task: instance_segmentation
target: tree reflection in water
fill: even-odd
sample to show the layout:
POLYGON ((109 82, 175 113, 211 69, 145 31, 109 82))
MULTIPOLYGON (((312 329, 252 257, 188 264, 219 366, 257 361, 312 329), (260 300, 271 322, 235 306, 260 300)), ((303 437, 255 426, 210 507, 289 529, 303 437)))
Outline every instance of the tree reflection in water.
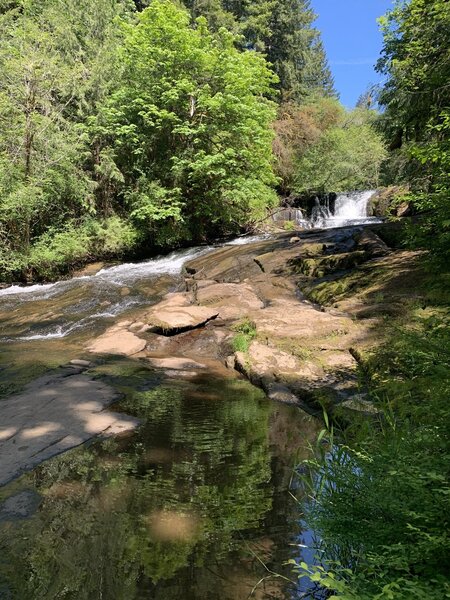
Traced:
MULTIPOLYGON (((288 545, 302 537, 298 508, 287 492, 293 465, 307 453, 308 441, 314 438, 317 425, 295 408, 269 403, 260 391, 244 381, 201 378, 194 383, 184 381, 159 384, 148 380, 148 370, 121 364, 105 366, 102 374, 126 395, 119 409, 138 416, 144 424, 135 434, 121 439, 110 439, 77 449, 41 465, 36 471, 0 491, 0 501, 22 489, 34 488, 42 497, 39 509, 30 519, 0 521, 0 597, 24 600, 77 599, 131 600, 145 598, 160 600, 236 600, 247 598, 256 582, 266 574, 262 562, 277 572, 292 576, 282 563, 298 554, 298 548, 288 545)), ((292 598, 295 588, 277 577, 261 584, 254 593, 255 598, 292 598)))

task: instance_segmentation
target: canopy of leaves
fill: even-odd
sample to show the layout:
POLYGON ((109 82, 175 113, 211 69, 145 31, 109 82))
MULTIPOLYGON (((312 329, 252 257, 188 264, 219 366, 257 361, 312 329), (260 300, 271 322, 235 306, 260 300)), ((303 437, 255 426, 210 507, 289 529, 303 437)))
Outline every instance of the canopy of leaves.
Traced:
POLYGON ((261 56, 236 49, 231 35, 222 29, 217 37, 210 34, 204 19, 200 18, 195 29, 190 27, 187 13, 168 1, 157 1, 139 15, 138 24, 127 26, 121 56, 123 74, 119 86, 101 111, 95 125, 99 142, 102 146, 112 142, 115 163, 124 177, 127 188, 123 201, 133 218, 149 227, 155 222, 170 220, 176 228, 181 224, 191 235, 214 234, 225 228, 231 231, 246 223, 251 215, 259 216, 266 206, 275 200, 271 185, 275 182, 271 165, 271 134, 269 125, 274 116, 272 105, 265 98, 269 93, 273 77, 261 56))
POLYGON ((184 0, 184 4, 190 9, 194 18, 204 14, 213 29, 223 26, 241 35, 239 46, 263 53, 279 78, 280 100, 300 102, 312 94, 335 96, 333 79, 328 64, 322 43, 320 33, 313 25, 316 17, 309 0, 184 0))
POLYGON ((170 1, 154 2, 136 18, 133 6, 126 0, 96 3, 91 0, 26 0, 3 7, 0 23, 2 42, 0 53, 0 229, 2 278, 50 277, 64 265, 70 266, 94 256, 105 256, 130 250, 140 245, 173 245, 192 238, 232 232, 264 213, 265 207, 274 202, 271 144, 274 110, 269 100, 275 80, 262 55, 240 50, 232 34, 223 29, 212 35, 203 17, 192 26, 188 12, 170 1), (64 252, 72 236, 77 251, 64 252), (97 236, 99 228, 108 234, 97 236), (85 241, 77 246, 77 236, 85 241))
POLYGON ((434 250, 436 258, 441 259, 442 264, 447 264, 450 251, 450 205, 448 201, 450 174, 449 131, 450 53, 450 4, 444 0, 411 0, 411 2, 399 2, 381 21, 385 39, 383 53, 378 65, 379 70, 389 77, 378 101, 385 107, 382 123, 388 142, 393 151, 387 175, 390 181, 406 181, 410 186, 412 192, 409 199, 424 216, 422 223, 413 233, 416 242, 434 250))
POLYGON ((275 123, 276 138, 274 142, 274 150, 277 161, 277 172, 282 179, 281 191, 286 194, 293 192, 299 194, 308 193, 337 192, 355 189, 366 189, 378 186, 381 165, 386 156, 383 140, 372 125, 376 117, 375 112, 360 108, 348 113, 335 99, 323 98, 316 99, 314 103, 298 106, 290 104, 281 106, 278 119, 275 123))

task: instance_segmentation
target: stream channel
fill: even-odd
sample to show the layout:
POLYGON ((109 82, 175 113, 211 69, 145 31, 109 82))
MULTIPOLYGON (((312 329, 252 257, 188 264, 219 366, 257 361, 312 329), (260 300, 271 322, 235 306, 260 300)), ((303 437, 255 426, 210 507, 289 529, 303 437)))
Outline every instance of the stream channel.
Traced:
MULTIPOLYGON (((209 371, 189 379, 169 377, 133 358, 107 356, 98 358, 88 373, 113 387, 122 397, 113 409, 137 417, 142 425, 133 432, 106 439, 98 439, 59 455, 0 488, 0 599, 5 600, 128 600, 143 599, 172 600, 243 600, 247 598, 293 600, 303 596, 307 583, 297 581, 287 560, 312 561, 314 540, 301 518, 301 501, 291 495, 295 467, 309 456, 321 424, 297 408, 269 401, 261 391, 236 374, 209 371), (270 576, 269 570, 283 576, 270 576)), ((62 282, 26 287, 10 287, 0 291, 0 400, 20 390, 25 383, 75 358, 91 358, 84 347, 120 317, 133 319, 133 312, 156 303, 170 290, 183 289, 182 267, 186 261, 211 249, 195 248, 136 264, 123 264, 62 282)), ((231 243, 249 243, 252 238, 231 243)))
MULTIPOLYGON (((270 402, 260 390, 241 378, 207 374, 193 380, 167 379, 134 359, 123 357, 107 357, 97 362, 93 374, 118 390, 124 397, 113 408, 139 418, 142 424, 134 433, 88 443, 41 464, 33 471, 0 488, 0 599, 87 599, 235 600, 247 598, 258 581, 267 575, 266 567, 295 580, 285 562, 292 558, 300 560, 312 538, 302 522, 300 507, 289 493, 294 467, 308 455, 309 442, 313 444, 319 424, 297 408, 270 402)), ((0 390, 4 396, 19 389, 23 383, 74 358, 90 358, 83 347, 120 315, 127 319, 137 307, 157 302, 168 290, 180 287, 182 263, 208 250, 200 247, 138 264, 115 266, 92 275, 46 285, 0 290, 0 390)), ((297 598, 298 584, 273 577, 257 585, 253 598, 297 598)))

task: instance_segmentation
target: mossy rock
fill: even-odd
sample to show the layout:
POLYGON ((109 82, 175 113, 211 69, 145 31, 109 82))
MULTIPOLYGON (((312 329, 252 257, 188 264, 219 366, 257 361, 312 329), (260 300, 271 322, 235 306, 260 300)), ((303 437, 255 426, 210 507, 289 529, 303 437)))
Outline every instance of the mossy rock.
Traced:
POLYGON ((368 209, 368 214, 378 217, 384 217, 392 215, 396 216, 400 205, 405 203, 401 203, 401 198, 408 193, 408 188, 401 186, 388 186, 390 187, 383 188, 377 191, 372 197, 369 202, 368 209))
POLYGON ((323 277, 328 274, 338 271, 344 271, 353 268, 369 259, 369 255, 364 251, 352 251, 354 252, 343 253, 324 256, 317 258, 307 258, 299 257, 290 261, 290 266, 294 272, 303 274, 312 277, 323 277))

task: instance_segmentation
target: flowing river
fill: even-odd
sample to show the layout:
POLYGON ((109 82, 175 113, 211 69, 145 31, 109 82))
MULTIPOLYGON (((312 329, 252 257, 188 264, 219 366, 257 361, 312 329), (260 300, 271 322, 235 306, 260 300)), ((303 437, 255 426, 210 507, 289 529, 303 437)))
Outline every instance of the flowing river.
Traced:
MULTIPOLYGON (((295 468, 310 455, 320 424, 297 408, 269 401, 260 390, 235 375, 209 371, 189 379, 167 377, 136 359, 110 356, 98 359, 89 373, 117 390, 122 398, 113 408, 138 418, 142 425, 132 433, 91 442, 45 462, 0 489, 0 598, 7 600, 99 599, 112 600, 240 600, 245 598, 295 600, 304 593, 307 583, 297 581, 287 560, 312 561, 315 540, 301 519, 301 496, 296 501, 290 492, 296 487, 295 468)), ((136 312, 159 301, 167 292, 183 288, 182 268, 186 261, 211 251, 209 247, 184 250, 140 263, 115 265, 62 282, 24 287, 13 286, 0 291, 0 401, 41 375, 73 359, 91 358, 85 349, 88 342, 120 318, 132 318, 136 312)), ((364 222, 364 209, 371 194, 363 196, 349 195, 336 201, 333 215, 319 206, 315 224, 327 227, 364 222)), ((258 238, 240 238, 230 244, 250 243, 258 238)), ((0 461, 4 436, 0 422, 0 461)))
MULTIPOLYGON (((97 440, 47 461, 29 473, 0 488, 0 599, 97 599, 234 600, 247 598, 256 585, 252 598, 297 598, 299 585, 285 561, 310 556, 311 535, 302 524, 300 506, 289 493, 295 466, 309 455, 308 445, 315 440, 318 424, 297 408, 269 402, 261 391, 242 379, 207 373, 193 380, 167 379, 134 359, 110 357, 97 361, 92 374, 112 386, 123 396, 115 409, 139 418, 142 424, 135 432, 116 438, 97 440), (269 569, 284 577, 265 578, 269 569)), ((2 398, 19 390, 26 382, 74 358, 90 358, 84 349, 88 341, 103 331, 119 317, 130 318, 136 310, 158 301, 163 295, 182 286, 182 267, 186 260, 208 252, 211 248, 194 248, 136 264, 123 264, 54 284, 7 288, 0 291, 0 390, 2 398)), ((253 241, 238 239, 235 245, 253 241)), ((0 422, 0 461, 2 431, 0 422)))

